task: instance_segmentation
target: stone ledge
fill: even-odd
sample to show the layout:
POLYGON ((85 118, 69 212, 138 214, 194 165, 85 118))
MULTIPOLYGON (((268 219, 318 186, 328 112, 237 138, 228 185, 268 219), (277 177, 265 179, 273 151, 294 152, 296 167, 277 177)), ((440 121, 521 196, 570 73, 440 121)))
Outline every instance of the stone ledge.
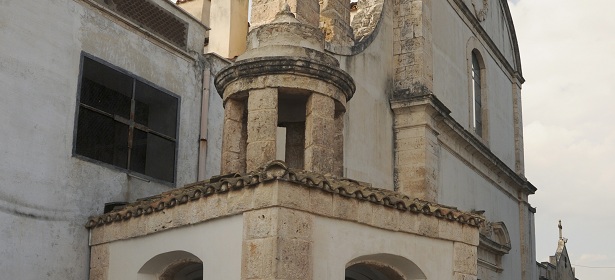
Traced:
POLYGON ((526 178, 518 174, 497 157, 493 152, 471 133, 465 129, 453 118, 450 115, 450 110, 433 94, 424 88, 418 87, 423 90, 409 91, 398 91, 393 94, 390 101, 392 109, 396 110, 410 107, 427 105, 434 109, 433 117, 436 121, 434 129, 441 134, 445 134, 454 139, 460 140, 467 144, 465 148, 472 151, 471 153, 479 158, 483 164, 488 165, 496 170, 499 175, 504 175, 506 181, 517 189, 529 194, 534 194, 537 188, 530 183, 526 178))
MULTIPOLYGON (((326 82, 337 87, 345 97, 346 101, 350 100, 355 92, 356 88, 353 78, 341 69, 325 64, 316 60, 300 57, 290 57, 280 56, 278 57, 269 57, 253 58, 240 61, 221 70, 215 80, 215 85, 222 98, 230 94, 224 91, 232 83, 239 80, 253 80, 257 77, 282 75, 289 74, 298 77, 307 77, 326 82)), ((275 88, 275 85, 270 86, 275 88)))
POLYGON ((478 228, 485 219, 480 215, 463 212, 453 208, 407 197, 392 191, 374 188, 367 184, 348 179, 306 171, 290 169, 282 161, 273 161, 256 171, 244 175, 236 174, 215 177, 209 180, 189 185, 129 204, 125 208, 90 218, 85 226, 92 231, 92 244, 99 244, 115 240, 130 238, 197 223, 212 219, 239 214, 252 210, 270 207, 284 207, 338 219, 353 221, 384 229, 455 240, 461 242, 478 245, 478 228), (456 234, 458 226, 462 226, 462 235, 476 235, 476 238, 465 238, 456 234), (147 217, 147 221, 139 219, 138 225, 130 222, 140 217, 147 217), (313 207, 318 204, 322 207, 313 207))

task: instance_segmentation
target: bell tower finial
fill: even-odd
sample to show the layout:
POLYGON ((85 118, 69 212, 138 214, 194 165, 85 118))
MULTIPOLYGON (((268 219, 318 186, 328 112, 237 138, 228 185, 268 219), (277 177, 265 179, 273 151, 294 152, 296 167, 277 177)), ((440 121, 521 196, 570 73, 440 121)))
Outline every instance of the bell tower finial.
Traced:
POLYGON ((558 224, 559 232, 559 239, 563 239, 562 228, 563 230, 562 224, 560 219, 558 224))

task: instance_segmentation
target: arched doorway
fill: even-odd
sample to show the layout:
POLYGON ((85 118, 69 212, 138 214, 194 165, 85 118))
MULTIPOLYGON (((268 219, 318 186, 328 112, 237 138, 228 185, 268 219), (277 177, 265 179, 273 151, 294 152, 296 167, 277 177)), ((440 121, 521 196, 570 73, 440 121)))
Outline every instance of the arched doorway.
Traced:
POLYGON ((345 271, 345 280, 423 280, 427 279, 423 272, 415 263, 404 257, 396 255, 383 253, 379 254, 365 255, 354 259, 347 263, 345 271))
POLYGON ((185 251, 172 251, 170 252, 162 253, 152 258, 143 265, 139 271, 139 280, 203 280, 203 263, 197 256, 185 251))
POLYGON ((167 267, 159 278, 159 280, 203 280, 203 266, 202 262, 191 260, 180 260, 179 262, 173 263, 167 267))
POLYGON ((345 275, 345 280, 404 280, 404 278, 397 272, 394 269, 383 264, 371 263, 358 263, 346 268, 345 275))

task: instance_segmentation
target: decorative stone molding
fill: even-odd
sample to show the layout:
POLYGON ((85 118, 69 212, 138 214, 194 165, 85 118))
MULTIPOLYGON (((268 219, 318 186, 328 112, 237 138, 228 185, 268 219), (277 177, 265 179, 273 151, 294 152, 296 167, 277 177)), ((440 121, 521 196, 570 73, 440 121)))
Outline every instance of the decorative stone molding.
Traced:
POLYGON ((481 22, 485 20, 489 7, 489 0, 472 0, 472 5, 474 8, 475 15, 477 19, 481 22))
MULTIPOLYGON (((160 214, 164 211, 181 205, 193 203, 206 198, 258 187, 265 183, 276 181, 289 182, 307 189, 314 189, 340 197, 369 202, 385 208, 397 210, 404 214, 417 214, 478 228, 485 219, 480 215, 460 211, 455 208, 411 198, 396 192, 372 187, 368 184, 345 178, 341 178, 330 175, 288 168, 283 161, 272 161, 255 171, 245 174, 229 174, 222 176, 214 177, 209 180, 192 184, 132 203, 122 209, 98 216, 91 217, 86 224, 86 228, 90 229, 128 222, 133 219, 143 216, 150 216, 160 214)), ((306 197, 300 199, 310 199, 306 197)))
POLYGON ((503 271, 501 258, 504 255, 509 253, 512 247, 510 237, 507 228, 503 222, 497 222, 493 223, 486 220, 480 227, 479 233, 478 262, 479 266, 498 273, 503 271))
POLYGON ((215 84, 219 93, 224 93, 223 99, 226 99, 235 93, 244 92, 252 87, 258 88, 271 87, 288 87, 292 88, 298 86, 297 78, 305 78, 305 82, 300 83, 303 89, 312 89, 313 92, 332 93, 332 91, 315 88, 321 84, 326 84, 335 86, 343 96, 331 96, 344 104, 353 96, 356 87, 351 76, 342 70, 327 63, 300 57, 261 57, 259 58, 253 58, 240 61, 220 71, 215 80, 215 84), (296 77, 291 80, 285 79, 285 75, 296 77), (262 83, 257 82, 259 77, 264 77, 262 83), (275 79, 276 76, 281 79, 275 79))
POLYGON ((486 220, 480 227, 480 246, 490 251, 500 255, 508 254, 511 249, 511 242, 509 234, 507 228, 503 222, 497 222, 493 223, 486 220))
MULTIPOLYGON (((514 61, 508 61, 502 52, 480 23, 483 22, 476 16, 476 12, 465 4, 463 0, 448 0, 452 6, 457 8, 469 21, 471 25, 488 47, 490 53, 497 58, 496 62, 501 65, 502 68, 506 69, 507 74, 517 79, 521 84, 526 81, 523 77, 520 59, 520 55, 516 33, 514 27, 514 25, 507 0, 497 0, 502 7, 506 22, 506 26, 510 27, 510 32, 514 53, 514 61)), ((475 1, 486 1, 484 0, 472 0, 475 1)))

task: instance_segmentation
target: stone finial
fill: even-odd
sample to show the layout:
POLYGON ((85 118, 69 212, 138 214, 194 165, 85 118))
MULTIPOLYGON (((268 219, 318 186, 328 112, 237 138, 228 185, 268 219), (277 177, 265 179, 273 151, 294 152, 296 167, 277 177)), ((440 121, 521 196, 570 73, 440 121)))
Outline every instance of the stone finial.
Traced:
POLYGON ((291 9, 290 6, 286 0, 285 3, 283 6, 281 11, 279 12, 284 13, 291 13, 291 9))
POLYGON ((299 22, 296 18, 295 14, 293 13, 292 13, 290 5, 286 2, 285 2, 281 10, 277 13, 273 22, 294 22, 298 23, 299 22))

